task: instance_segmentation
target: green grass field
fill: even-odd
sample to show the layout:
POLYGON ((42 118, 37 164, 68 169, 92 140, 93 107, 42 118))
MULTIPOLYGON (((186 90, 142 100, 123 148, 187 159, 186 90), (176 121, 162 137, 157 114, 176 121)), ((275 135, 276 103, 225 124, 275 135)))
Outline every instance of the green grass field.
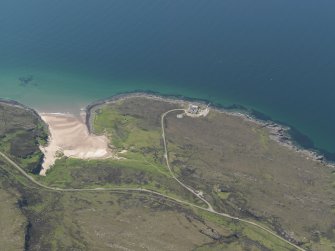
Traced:
MULTIPOLYGON (((59 250, 245 250, 295 250, 292 246, 256 227, 171 201, 158 196, 137 192, 87 191, 65 192, 49 191, 39 187, 24 177, 15 169, 0 159, 2 215, 1 228, 10 230, 1 234, 0 243, 12 250, 59 250), (9 235, 18 236, 15 242, 8 240, 9 235)), ((227 115, 212 113, 207 117, 198 119, 187 118, 179 119, 172 113, 166 119, 166 132, 171 165, 176 175, 188 185, 205 192, 205 197, 220 211, 248 219, 279 232, 294 231, 294 236, 306 250, 334 250, 334 229, 331 225, 334 213, 332 192, 335 176, 326 169, 306 175, 318 166, 278 146, 270 140, 266 130, 227 115), (298 201, 304 200, 304 206, 316 210, 316 204, 305 194, 314 192, 324 201, 318 204, 328 222, 303 208, 304 214, 308 215, 308 222, 299 218, 298 201), (285 169, 278 170, 284 163, 288 165, 285 169), (289 206, 272 205, 277 202, 289 206), (298 168, 302 165, 305 169, 304 173, 298 168), (291 219, 292 224, 284 218, 291 219), (284 175, 289 172, 289 178, 284 175)), ((145 188, 205 207, 203 203, 171 178, 164 161, 160 119, 161 113, 179 106, 171 103, 140 98, 133 98, 106 105, 98 109, 93 117, 95 134, 104 134, 109 137, 112 150, 122 159, 92 160, 83 160, 61 157, 44 177, 31 174, 36 180, 50 187, 69 188, 145 188)), ((31 173, 33 165, 37 165, 41 154, 35 143, 45 143, 44 128, 39 120, 17 108, 9 108, 5 106, 0 134, 0 149, 31 173), (11 149, 24 139, 28 139, 19 152, 28 154, 21 156, 11 149), (13 129, 10 130, 8 121, 12 121, 13 129), (15 118, 11 119, 11 114, 15 114, 15 118)))

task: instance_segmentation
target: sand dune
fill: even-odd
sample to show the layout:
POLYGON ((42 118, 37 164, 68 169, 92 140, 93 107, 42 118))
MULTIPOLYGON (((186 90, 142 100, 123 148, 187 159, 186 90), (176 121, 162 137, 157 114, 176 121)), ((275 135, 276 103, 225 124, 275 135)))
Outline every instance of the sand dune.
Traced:
POLYGON ((68 157, 84 159, 97 159, 113 157, 113 155, 108 146, 108 139, 104 136, 98 136, 90 134, 89 133, 85 124, 78 118, 72 115, 66 114, 61 114, 44 113, 40 114, 42 118, 49 126, 50 133, 51 133, 48 146, 41 148, 45 156, 44 162, 42 166, 43 168, 40 173, 41 175, 45 175, 47 170, 52 166, 59 155, 63 154, 68 157))

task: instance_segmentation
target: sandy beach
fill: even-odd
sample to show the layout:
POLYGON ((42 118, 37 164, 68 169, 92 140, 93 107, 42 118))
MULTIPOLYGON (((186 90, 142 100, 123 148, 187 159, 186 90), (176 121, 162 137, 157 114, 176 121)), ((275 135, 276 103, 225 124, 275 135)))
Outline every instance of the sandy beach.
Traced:
MULTIPOLYGON (((48 169, 55 163, 56 159, 63 155, 68 157, 86 159, 94 159, 117 158, 116 154, 112 153, 109 147, 109 139, 105 136, 97 136, 92 133, 92 119, 95 111, 105 104, 116 102, 120 100, 138 97, 175 103, 185 107, 190 103, 205 107, 208 104, 204 101, 183 99, 178 97, 166 97, 148 93, 134 92, 113 96, 109 98, 91 103, 85 108, 85 112, 81 118, 71 114, 57 113, 46 113, 38 112, 13 100, 0 100, 10 105, 21 107, 32 112, 41 117, 48 126, 50 131, 49 144, 45 147, 40 147, 45 156, 40 175, 45 175, 48 169)), ((301 148, 293 142, 288 133, 289 127, 278 124, 271 121, 265 121, 259 120, 243 112, 237 111, 233 111, 220 108, 214 106, 210 109, 234 116, 242 117, 244 119, 257 124, 262 127, 266 127, 270 133, 270 138, 285 147, 287 147, 303 155, 307 158, 315 161, 320 162, 329 167, 335 168, 335 164, 326 160, 321 154, 315 151, 301 148)))
POLYGON ((44 120, 49 127, 50 134, 49 139, 49 144, 45 147, 41 147, 41 149, 45 155, 45 157, 40 174, 45 175, 47 171, 55 162, 58 157, 63 155, 68 157, 84 159, 101 159, 113 157, 112 153, 108 146, 109 140, 104 136, 97 136, 89 133, 85 123, 79 118, 71 114, 53 113, 40 113, 41 118, 44 120))

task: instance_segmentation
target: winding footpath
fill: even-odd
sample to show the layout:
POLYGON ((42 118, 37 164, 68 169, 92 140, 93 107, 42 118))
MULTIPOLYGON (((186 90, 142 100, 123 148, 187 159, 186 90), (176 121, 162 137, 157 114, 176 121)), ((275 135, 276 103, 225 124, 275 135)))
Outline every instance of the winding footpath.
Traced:
POLYGON ((296 248, 297 250, 306 251, 306 250, 285 239, 271 230, 255 222, 243 219, 227 214, 218 212, 214 210, 212 205, 203 197, 203 195, 185 184, 178 179, 173 172, 170 166, 166 136, 165 129, 165 123, 164 123, 166 116, 170 113, 177 111, 181 111, 185 113, 186 113, 186 109, 172 109, 162 114, 161 119, 161 125, 162 133, 164 148, 164 157, 166 161, 166 164, 172 177, 182 186, 188 190, 200 199, 205 203, 207 204, 208 208, 204 208, 191 204, 194 206, 203 210, 205 210, 214 214, 222 216, 231 219, 246 223, 247 224, 252 225, 270 234, 275 237, 292 246, 296 248))
POLYGON ((179 180, 175 175, 170 166, 168 151, 165 133, 165 123, 164 123, 166 115, 167 115, 172 112, 179 111, 186 112, 185 109, 172 109, 174 110, 170 110, 162 114, 161 119, 162 136, 163 140, 164 148, 164 157, 166 161, 166 164, 170 173, 170 174, 174 180, 175 180, 182 186, 193 194, 205 203, 208 207, 208 211, 213 212, 215 212, 211 204, 203 197, 201 193, 188 186, 179 180))
POLYGON ((159 197, 184 205, 202 210, 217 215, 241 222, 251 225, 260 229, 270 234, 276 238, 280 240, 301 251, 308 251, 285 239, 273 231, 255 222, 239 218, 228 214, 217 212, 209 202, 203 197, 202 193, 188 186, 178 179, 173 172, 170 165, 168 154, 168 150, 166 137, 165 130, 165 119, 168 114, 173 112, 178 111, 186 112, 185 109, 172 109, 162 114, 161 119, 161 123, 162 135, 164 147, 164 158, 165 158, 167 167, 173 179, 186 189, 197 197, 207 205, 207 208, 196 205, 192 203, 157 192, 152 190, 140 188, 106 188, 102 187, 92 188, 65 188, 51 187, 43 184, 36 180, 22 169, 19 165, 12 160, 6 155, 0 151, 0 156, 4 159, 11 165, 16 168, 19 172, 37 186, 46 190, 57 192, 79 192, 88 191, 97 192, 101 191, 120 192, 140 192, 159 197))

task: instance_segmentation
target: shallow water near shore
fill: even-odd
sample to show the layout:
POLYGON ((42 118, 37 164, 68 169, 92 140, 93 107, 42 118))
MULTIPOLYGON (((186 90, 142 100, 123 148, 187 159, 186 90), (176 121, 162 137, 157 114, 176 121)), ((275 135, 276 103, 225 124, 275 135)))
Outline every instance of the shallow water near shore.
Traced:
POLYGON ((335 116, 333 116, 335 105, 335 36, 332 25, 335 21, 333 1, 314 1, 294 2, 286 0, 281 2, 260 0, 252 3, 246 0, 234 1, 156 1, 146 0, 137 2, 101 0, 98 4, 91 1, 59 1, 50 3, 42 0, 28 1, 17 1, 3 0, 0 7, 0 97, 15 99, 40 111, 79 113, 80 109, 89 103, 122 92, 145 90, 205 99, 218 104, 229 105, 236 103, 253 108, 277 120, 293 126, 312 140, 316 147, 335 153, 335 116))

